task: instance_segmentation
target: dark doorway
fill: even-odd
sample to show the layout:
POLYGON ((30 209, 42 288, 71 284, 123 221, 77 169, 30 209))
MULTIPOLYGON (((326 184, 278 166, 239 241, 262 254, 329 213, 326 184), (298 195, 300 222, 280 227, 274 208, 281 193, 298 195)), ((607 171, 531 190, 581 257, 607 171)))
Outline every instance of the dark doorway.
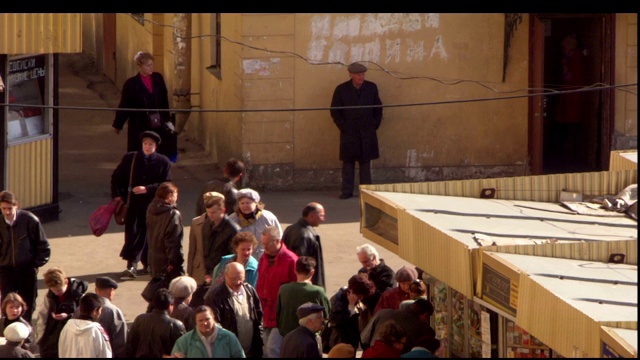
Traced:
POLYGON ((530 136, 541 136, 543 139, 532 139, 532 144, 538 144, 542 149, 532 149, 532 157, 538 156, 538 167, 533 166, 536 162, 532 160, 532 173, 537 174, 547 174, 598 171, 605 170, 608 166, 608 158, 610 149, 613 113, 612 102, 612 90, 599 90, 561 94, 557 94, 549 91, 574 90, 587 87, 596 87, 600 84, 612 84, 613 62, 611 58, 611 45, 613 41, 612 23, 614 18, 608 15, 588 14, 533 14, 532 27, 536 23, 541 27, 540 31, 531 31, 532 37, 543 37, 531 40, 538 43, 538 48, 542 54, 532 54, 532 58, 539 56, 543 58, 531 62, 532 66, 543 67, 531 73, 543 78, 531 81, 546 89, 546 95, 539 100, 541 119, 537 133, 533 130, 530 136))
POLYGON ((103 56, 104 66, 104 74, 110 79, 115 82, 116 80, 116 60, 115 56, 116 50, 116 13, 103 13, 103 46, 104 52, 103 56))

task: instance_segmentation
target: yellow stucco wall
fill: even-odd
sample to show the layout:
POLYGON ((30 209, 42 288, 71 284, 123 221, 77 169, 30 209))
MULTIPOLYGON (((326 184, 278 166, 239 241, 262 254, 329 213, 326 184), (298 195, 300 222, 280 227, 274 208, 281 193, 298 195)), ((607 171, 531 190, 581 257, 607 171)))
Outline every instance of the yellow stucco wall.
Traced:
MULTIPOLYGON (((516 32, 506 84, 502 84, 502 40, 504 31, 503 14, 378 14, 312 14, 296 16, 296 51, 319 61, 349 63, 358 60, 370 61, 366 79, 377 82, 384 105, 455 101, 465 99, 502 96, 472 82, 481 81, 499 89, 526 89, 526 57, 516 57, 527 46, 526 23, 516 32), (470 81, 453 85, 459 78, 470 81), (403 77, 424 77, 420 79, 400 79, 403 77)), ((381 155, 374 167, 413 167, 455 165, 514 165, 525 160, 527 136, 526 99, 476 103, 385 108, 382 125, 378 131, 381 155)), ((338 132, 327 110, 310 113, 296 113, 296 167, 338 167, 338 132), (298 123, 317 126, 310 132, 298 123), (297 136, 306 136, 308 141, 297 136), (316 151, 320 147, 327 151, 316 151)), ((348 73, 343 65, 312 65, 296 59, 296 107, 329 106, 335 85, 348 80, 348 73)))
MULTIPOLYGON (((617 84, 630 84, 637 83, 637 40, 637 14, 618 14, 616 17, 616 44, 615 65, 616 67, 615 80, 617 84)), ((633 88, 623 88, 630 91, 619 91, 616 93, 615 114, 615 136, 637 136, 637 87, 633 88)), ((637 139, 636 141, 635 148, 637 148, 637 139)))
POLYGON ((0 54, 9 54, 13 55, 39 53, 77 53, 82 51, 82 33, 81 14, 72 13, 0 13, 0 54))
MULTIPOLYGON (((344 65, 357 60, 368 64, 367 80, 377 82, 384 105, 421 105, 386 107, 379 132, 381 158, 373 162, 376 182, 423 181, 444 178, 526 175, 528 170, 528 102, 526 98, 490 101, 446 103, 463 100, 504 97, 527 94, 529 64, 529 16, 525 13, 512 38, 505 82, 502 82, 504 14, 222 14, 221 78, 214 76, 206 69, 211 63, 211 27, 213 14, 192 14, 191 102, 194 109, 234 110, 245 109, 317 109, 312 111, 234 112, 192 113, 185 131, 208 149, 212 158, 221 165, 230 157, 243 157, 259 185, 280 187, 295 184, 325 185, 339 182, 341 164, 338 159, 338 132, 327 110, 335 86, 349 78, 344 65)), ((156 59, 156 70, 163 72, 171 95, 173 90, 172 25, 173 14, 145 14, 144 26, 127 14, 117 14, 117 86, 136 72, 133 56, 139 50, 152 51, 156 59)), ((637 82, 637 14, 619 14, 616 18, 616 83, 637 82)), ((637 99, 635 95, 618 91, 615 105, 615 136, 633 142, 637 133, 637 99)))
MULTIPOLYGON (((117 14, 116 21, 117 28, 116 33, 116 45, 117 49, 116 54, 116 85, 121 88, 126 79, 136 74, 138 69, 133 58, 138 51, 144 51, 151 52, 154 56, 154 70, 163 72, 162 59, 163 54, 154 52, 153 45, 153 33, 155 25, 153 23, 146 21, 142 24, 128 14, 117 14)), ((151 20, 152 14, 146 14, 145 18, 151 20)))

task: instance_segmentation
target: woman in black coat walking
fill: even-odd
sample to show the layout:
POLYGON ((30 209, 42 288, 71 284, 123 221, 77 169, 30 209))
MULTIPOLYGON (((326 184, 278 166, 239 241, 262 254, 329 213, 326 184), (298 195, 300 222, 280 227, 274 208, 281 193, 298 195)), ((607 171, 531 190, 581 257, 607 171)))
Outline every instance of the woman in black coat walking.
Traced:
POLYGON ((159 134, 162 140, 157 152, 166 156, 173 162, 177 162, 177 134, 169 129, 171 125, 175 129, 175 120, 171 119, 169 111, 152 111, 154 109, 169 109, 168 93, 165 81, 160 73, 153 71, 154 59, 149 52, 137 52, 134 59, 139 68, 138 74, 126 80, 123 86, 119 109, 150 109, 151 111, 118 110, 112 125, 116 134, 120 133, 124 125, 128 120, 127 152, 136 151, 141 148, 140 133, 150 130, 159 134), (160 121, 153 124, 150 120, 150 116, 159 116, 160 121))

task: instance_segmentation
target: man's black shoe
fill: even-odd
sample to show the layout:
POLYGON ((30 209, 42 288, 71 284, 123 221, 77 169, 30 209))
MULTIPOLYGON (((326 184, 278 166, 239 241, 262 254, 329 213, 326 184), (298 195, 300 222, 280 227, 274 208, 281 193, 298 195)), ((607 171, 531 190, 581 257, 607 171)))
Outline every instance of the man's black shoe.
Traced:
POLYGON ((341 194, 339 197, 339 199, 347 199, 352 197, 352 195, 350 194, 341 194))

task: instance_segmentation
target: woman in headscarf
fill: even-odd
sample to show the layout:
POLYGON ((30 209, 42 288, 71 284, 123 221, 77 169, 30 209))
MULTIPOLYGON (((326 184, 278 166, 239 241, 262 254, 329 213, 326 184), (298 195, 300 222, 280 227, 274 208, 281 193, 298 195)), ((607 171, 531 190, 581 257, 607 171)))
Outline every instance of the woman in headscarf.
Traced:
MULTIPOLYGON (((249 188, 245 188, 238 191, 237 195, 238 205, 235 212, 229 216, 230 220, 237 223, 241 227, 241 231, 253 233, 256 239, 260 239, 262 231, 268 226, 277 226, 280 232, 280 236, 282 236, 282 228, 276 216, 268 210, 264 209, 264 204, 260 201, 260 197, 257 191, 249 188)), ((252 256, 258 261, 264 250, 259 240, 257 246, 254 248, 252 256)))

